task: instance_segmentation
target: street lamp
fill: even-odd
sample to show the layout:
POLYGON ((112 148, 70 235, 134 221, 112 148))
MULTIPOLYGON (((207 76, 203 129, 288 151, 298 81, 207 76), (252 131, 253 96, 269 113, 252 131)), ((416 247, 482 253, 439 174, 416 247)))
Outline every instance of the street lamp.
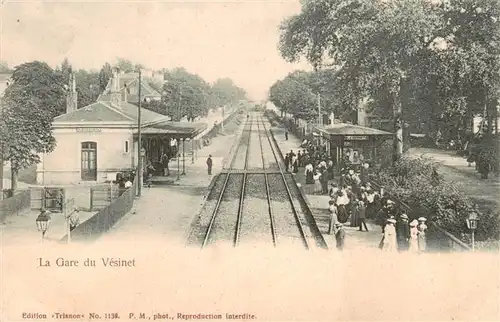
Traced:
POLYGON ((468 218, 466 219, 467 227, 471 230, 472 244, 472 251, 476 250, 475 249, 475 245, 474 234, 476 227, 477 229, 477 224, 479 220, 478 215, 476 212, 470 212, 468 218))
POLYGON ((51 218, 50 214, 47 211, 43 210, 41 212, 36 219, 36 223, 38 230, 42 232, 42 239, 44 238, 45 234, 49 227, 50 226, 51 218))

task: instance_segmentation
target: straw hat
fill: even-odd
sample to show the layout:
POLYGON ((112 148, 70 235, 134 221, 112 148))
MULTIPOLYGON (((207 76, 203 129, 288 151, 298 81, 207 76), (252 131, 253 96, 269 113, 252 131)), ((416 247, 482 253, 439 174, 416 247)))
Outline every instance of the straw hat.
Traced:
POLYGON ((395 224, 396 222, 396 220, 391 218, 386 220, 388 221, 387 222, 395 224))
POLYGON ((403 214, 399 217, 403 219, 408 219, 408 216, 405 214, 403 214))
POLYGON ((344 225, 342 223, 338 222, 334 225, 337 227, 341 227, 344 225))
POLYGON ((413 227, 417 226, 418 225, 418 221, 417 220, 413 220, 409 225, 413 227))
POLYGON ((418 221, 424 221, 424 222, 428 220, 424 217, 420 217, 419 219, 418 217, 418 221))

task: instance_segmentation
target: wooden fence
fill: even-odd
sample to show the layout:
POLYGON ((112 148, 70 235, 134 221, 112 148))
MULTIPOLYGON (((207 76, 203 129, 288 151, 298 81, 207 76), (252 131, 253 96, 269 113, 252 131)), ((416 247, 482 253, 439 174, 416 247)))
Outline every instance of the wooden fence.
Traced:
MULTIPOLYGON (((135 199, 138 181, 136 172, 132 187, 129 188, 122 194, 118 198, 114 200, 89 219, 75 228, 71 233, 71 240, 74 241, 95 240, 96 239, 112 227, 131 210, 135 199)), ((61 240, 66 241, 67 239, 67 235, 61 240)))

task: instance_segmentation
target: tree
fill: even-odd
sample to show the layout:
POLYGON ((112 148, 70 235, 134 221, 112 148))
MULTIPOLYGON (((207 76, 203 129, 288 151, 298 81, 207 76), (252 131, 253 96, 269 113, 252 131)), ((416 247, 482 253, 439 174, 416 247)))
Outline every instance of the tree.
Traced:
POLYGON ((78 108, 82 108, 95 102, 100 92, 100 73, 93 72, 89 72, 85 70, 80 69, 75 73, 77 96, 78 94, 78 108))
POLYGON ((9 73, 13 71, 9 68, 9 67, 7 63, 3 61, 0 61, 0 73, 9 73))
POLYGON ((52 134, 52 121, 55 116, 64 113, 66 93, 61 73, 53 71, 46 63, 35 61, 17 66, 14 70, 12 77, 12 84, 5 90, 4 99, 3 120, 4 120, 2 137, 5 144, 4 157, 11 161, 12 175, 12 189, 17 189, 17 175, 19 170, 40 162, 39 153, 54 151, 56 142, 52 134))
MULTIPOLYGON (((282 25, 279 46, 282 56, 289 61, 296 61, 303 55, 316 70, 325 65, 327 58, 341 68, 335 76, 335 87, 341 95, 337 107, 342 110, 354 109, 367 97, 374 112, 384 115, 391 111, 395 133, 408 122, 431 124, 427 132, 435 136, 437 132, 450 132, 449 136, 455 136, 463 126, 465 118, 478 112, 478 106, 486 106, 490 116, 497 112, 494 106, 498 98, 500 47, 498 42, 500 30, 499 1, 479 0, 452 0, 440 3, 423 0, 379 1, 340 0, 303 1, 301 13, 286 20, 282 25)), ((394 151, 401 151, 401 146, 396 146, 394 151)), ((395 159, 401 158, 398 152, 395 159)))
POLYGON ((112 69, 109 63, 106 62, 99 72, 98 80, 99 78, 99 90, 102 94, 106 88, 109 81, 112 77, 112 69))
POLYGON ((122 71, 126 73, 131 72, 132 72, 135 70, 134 66, 135 66, 131 61, 123 58, 118 57, 117 60, 116 66, 122 71))

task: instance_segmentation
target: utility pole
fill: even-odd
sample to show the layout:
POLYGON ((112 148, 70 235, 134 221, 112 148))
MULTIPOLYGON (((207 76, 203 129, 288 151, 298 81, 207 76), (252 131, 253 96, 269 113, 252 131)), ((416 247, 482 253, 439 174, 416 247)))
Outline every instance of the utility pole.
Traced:
POLYGON ((182 87, 181 89, 182 84, 179 84, 178 96, 178 100, 177 117, 177 121, 180 122, 181 120, 181 103, 182 87))
POLYGON ((221 124, 222 134, 224 131, 224 125, 225 109, 225 105, 223 105, 222 108, 222 119, 221 124))
POLYGON ((138 174, 137 193, 138 197, 141 197, 142 187, 143 164, 142 155, 142 146, 141 123, 141 110, 142 104, 141 89, 142 85, 141 82, 142 82, 141 77, 141 71, 139 68, 139 82, 138 97, 139 101, 138 116, 138 174))
POLYGON ((318 112, 318 125, 320 126, 322 125, 322 121, 321 106, 320 94, 318 92, 317 96, 318 112))

